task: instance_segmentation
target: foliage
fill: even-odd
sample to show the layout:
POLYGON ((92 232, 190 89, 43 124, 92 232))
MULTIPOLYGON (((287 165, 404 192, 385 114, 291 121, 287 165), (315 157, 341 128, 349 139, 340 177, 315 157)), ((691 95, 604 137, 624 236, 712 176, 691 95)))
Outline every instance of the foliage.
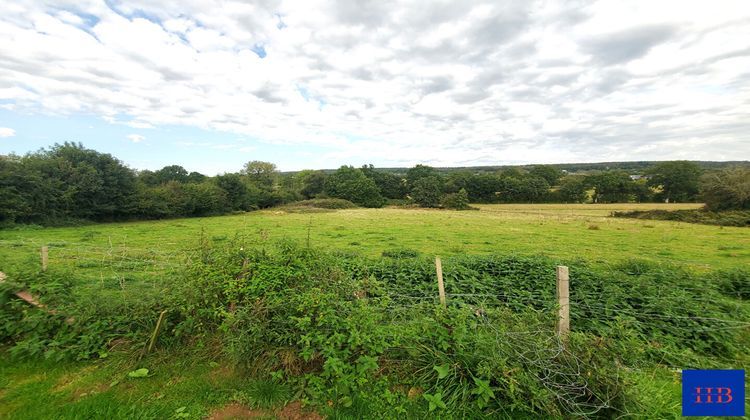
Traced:
POLYGON ((535 177, 544 179, 549 185, 558 185, 558 180, 564 176, 561 170, 553 166, 547 165, 535 165, 529 172, 530 175, 535 177))
POLYGON ((407 188, 406 181, 399 176, 391 173, 376 170, 373 165, 364 165, 361 169, 364 174, 375 182, 382 196, 388 199, 402 199, 406 197, 407 193, 407 188))
POLYGON ((701 209, 695 210, 676 210, 672 211, 664 210, 657 210, 612 212, 614 217, 657 220, 661 220, 676 221, 690 223, 696 223, 709 225, 732 226, 743 227, 750 226, 750 211, 718 211, 718 212, 701 209))
POLYGON ((750 168, 744 167, 733 167, 716 172, 707 173, 701 179, 701 194, 708 209, 717 211, 724 210, 745 210, 750 209, 750 168))
POLYGON ((627 173, 623 171, 606 171, 604 172, 586 177, 587 185, 593 188, 595 192, 593 198, 595 203, 629 202, 632 189, 632 181, 627 173))
POLYGON ((328 196, 348 200, 358 205, 365 207, 382 207, 385 202, 373 180, 366 177, 360 169, 349 166, 343 166, 326 178, 324 190, 328 196))
POLYGON ((748 344, 740 328, 715 328, 748 321, 750 310, 733 292, 746 290, 747 272, 704 274, 638 260, 605 266, 570 260, 572 333, 565 347, 554 337, 554 267, 562 262, 548 258, 493 255, 450 257, 443 259, 448 308, 437 305, 432 257, 370 259, 326 252, 287 241, 254 243, 241 237, 216 245, 202 239, 181 270, 166 277, 155 296, 138 294, 116 300, 84 293, 67 279, 75 277, 63 272, 31 273, 3 286, 5 292, 29 288, 60 315, 52 315, 15 300, 0 307, 0 338, 16 356, 46 355, 53 358, 88 358, 105 356, 113 343, 125 337, 141 350, 160 310, 168 307, 170 315, 158 341, 165 347, 187 342, 196 345, 217 336, 225 353, 241 370, 257 378, 240 398, 261 406, 276 406, 291 396, 291 388, 308 403, 352 409, 363 402, 403 415, 414 404, 448 417, 611 417, 632 411, 634 405, 622 369, 654 367, 727 367, 748 353, 748 344), (411 388, 422 389, 418 404, 408 398, 411 388), (62 313, 77 320, 68 326, 62 313))
POLYGON ((318 198, 307 200, 299 201, 289 205, 291 207, 309 207, 323 209, 346 209, 357 208, 357 205, 348 200, 335 198, 318 198))
POLYGON ((272 188, 275 183, 276 183, 278 175, 278 171, 275 164, 269 162, 259 161, 252 161, 245 164, 242 172, 249 177, 249 178, 254 184, 260 188, 272 188))
POLYGON ((699 188, 699 181, 702 171, 698 164, 690 161, 671 161, 669 162, 661 162, 656 165, 647 172, 649 176, 648 185, 660 189, 659 197, 670 202, 690 202, 695 201, 698 196, 699 188))
POLYGON ((430 166, 418 164, 413 167, 407 170, 406 177, 406 183, 409 190, 412 190, 419 179, 431 177, 440 177, 439 172, 434 168, 430 166))
POLYGON ((326 175, 323 171, 303 171, 298 174, 298 176, 301 180, 302 186, 300 192, 307 200, 315 197, 324 192, 324 188, 326 175))
POLYGON ((410 195, 414 202, 423 207, 437 207, 439 206, 442 194, 442 184, 441 179, 435 176, 419 177, 414 183, 410 195))
POLYGON ((456 193, 450 193, 443 196, 441 200, 441 204, 444 208, 460 210, 467 210, 472 208, 469 204, 469 200, 467 191, 462 188, 456 193))
POLYGON ((560 201, 567 203, 581 203, 586 201, 588 197, 587 190, 587 186, 584 177, 578 176, 566 176, 563 180, 558 190, 558 193, 560 197, 560 201))

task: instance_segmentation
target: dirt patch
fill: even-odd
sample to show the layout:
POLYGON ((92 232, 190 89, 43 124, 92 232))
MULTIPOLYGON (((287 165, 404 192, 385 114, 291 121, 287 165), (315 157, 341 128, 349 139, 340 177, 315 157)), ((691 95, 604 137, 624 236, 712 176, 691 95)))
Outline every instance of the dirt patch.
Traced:
POLYGON ((72 398, 73 401, 76 401, 82 398, 100 393, 105 392, 110 388, 108 384, 101 383, 91 387, 84 389, 76 389, 73 391, 72 398))
POLYGON ((285 420, 320 420, 325 419, 321 415, 315 412, 307 410, 303 408, 300 402, 296 401, 289 404, 284 407, 278 414, 278 418, 285 420))
POLYGON ((74 371, 63 374, 57 381, 55 385, 52 389, 53 392, 62 392, 66 391, 70 388, 81 382, 85 381, 86 377, 98 369, 98 365, 91 365, 74 371))
POLYGON ((241 419, 273 418, 272 414, 263 410, 255 410, 241 404, 232 403, 214 411, 206 418, 209 420, 218 420, 241 419))
POLYGON ((258 409, 252 409, 244 405, 236 403, 229 404, 212 412, 207 418, 207 420, 251 419, 269 419, 292 420, 323 420, 324 417, 315 412, 303 408, 300 402, 294 402, 287 405, 280 410, 273 411, 258 409))
POLYGON ((222 365, 215 368, 210 371, 208 375, 210 381, 214 384, 221 383, 226 381, 234 377, 236 373, 234 368, 226 365, 222 365))

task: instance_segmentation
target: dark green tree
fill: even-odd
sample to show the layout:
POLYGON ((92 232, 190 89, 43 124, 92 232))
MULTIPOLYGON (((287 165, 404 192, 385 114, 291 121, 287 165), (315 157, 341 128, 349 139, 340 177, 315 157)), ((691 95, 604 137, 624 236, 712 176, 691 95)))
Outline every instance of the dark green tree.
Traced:
POLYGON ((372 164, 364 165, 361 169, 365 176, 373 180, 378 187, 380 192, 385 198, 394 199, 403 199, 407 194, 406 180, 395 174, 376 170, 372 164))
POLYGON ((606 171, 598 174, 587 176, 586 181, 587 185, 594 188, 594 203, 607 203, 626 202, 630 201, 630 196, 633 190, 633 183, 627 172, 621 171, 606 171))
POLYGON ((411 191, 418 180, 422 178, 433 177, 439 177, 440 175, 436 169, 430 166, 418 164, 412 168, 408 169, 406 176, 407 188, 411 191))
POLYGON ((304 198, 309 199, 314 198, 325 191, 324 190, 326 175, 323 171, 318 171, 306 170, 308 171, 303 171, 298 174, 301 180, 302 187, 300 191, 304 198))
POLYGON ((324 192, 329 196, 335 198, 342 198, 364 207, 383 207, 385 200, 381 195, 377 186, 374 181, 366 176, 360 169, 349 166, 343 166, 335 172, 327 177, 325 181, 324 192))
POLYGON ((694 201, 698 198, 700 178, 702 171, 700 167, 696 163, 688 161, 671 161, 657 164, 647 172, 649 177, 648 182, 648 186, 660 189, 659 197, 663 200, 671 202, 690 202, 694 201))
POLYGON ((529 175, 544 179, 550 186, 558 185, 558 181, 563 175, 562 171, 552 166, 548 165, 536 165, 529 171, 529 175))
POLYGON ((462 188, 456 193, 449 193, 443 196, 441 202, 442 206, 449 209, 462 210, 466 210, 471 208, 469 204, 469 198, 468 194, 466 190, 462 188))
POLYGON ((170 165, 158 170, 153 173, 154 181, 157 185, 166 183, 170 181, 174 181, 182 183, 187 183, 189 179, 189 175, 186 169, 179 165, 170 165))
POLYGON ((727 210, 745 210, 750 209, 750 168, 744 167, 734 167, 707 173, 701 178, 700 191, 702 197, 708 209, 716 211, 727 210))
POLYGON ((253 202, 249 189, 239 174, 230 173, 216 176, 213 181, 218 187, 224 191, 224 195, 227 205, 227 210, 240 211, 246 211, 258 206, 258 202, 253 202))
POLYGON ((558 189, 558 193, 561 201, 565 203, 583 203, 588 199, 587 188, 584 177, 573 175, 568 175, 563 178, 558 189))
POLYGON ((442 180, 436 176, 427 176, 429 177, 418 178, 414 183, 411 193, 411 197, 414 201, 416 203, 422 207, 439 207, 442 194, 442 180))

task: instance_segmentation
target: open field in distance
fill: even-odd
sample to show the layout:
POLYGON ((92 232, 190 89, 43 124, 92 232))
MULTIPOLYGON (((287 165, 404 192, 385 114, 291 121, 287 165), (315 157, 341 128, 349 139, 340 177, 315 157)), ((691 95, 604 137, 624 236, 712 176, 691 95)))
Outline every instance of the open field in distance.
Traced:
MULTIPOLYGON (((205 239, 225 242, 239 233, 252 240, 273 240, 285 238, 306 242, 308 237, 312 246, 353 251, 377 257, 385 250, 409 248, 428 255, 483 254, 542 254, 558 258, 584 258, 594 261, 615 261, 632 258, 686 264, 700 270, 750 265, 750 236, 745 228, 711 226, 671 222, 608 218, 612 211, 642 209, 674 209, 697 208, 699 204, 577 204, 569 205, 478 205, 480 210, 463 212, 404 208, 358 209, 305 213, 289 212, 279 208, 228 216, 105 224, 78 227, 8 230, 0 232, 0 260, 7 266, 38 260, 39 246, 50 245, 50 264, 70 264, 79 262, 79 268, 87 268, 83 260, 115 255, 126 255, 141 259, 163 260, 179 258, 185 250, 197 247, 202 231, 205 239)), ((13 268, 0 267, 7 271, 13 268)))

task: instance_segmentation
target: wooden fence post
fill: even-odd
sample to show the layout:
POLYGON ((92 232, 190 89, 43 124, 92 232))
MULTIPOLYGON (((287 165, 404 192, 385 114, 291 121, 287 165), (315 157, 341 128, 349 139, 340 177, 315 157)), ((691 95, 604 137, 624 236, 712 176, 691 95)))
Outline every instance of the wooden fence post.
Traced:
POLYGON ((41 249, 41 259, 42 271, 46 271, 47 270, 48 262, 48 246, 42 246, 41 249))
POLYGON ((441 304, 445 309, 446 306, 446 298, 444 286, 443 279, 442 265, 440 257, 436 256, 435 261, 437 276, 439 292, 439 296, 441 304))
POLYGON ((569 271, 567 266, 556 266, 556 294, 558 306, 558 317, 556 326, 556 330, 558 337, 566 338, 570 330, 569 301, 569 271))
POLYGON ((155 344, 157 336, 162 326, 163 320, 167 312, 167 310, 163 310, 160 314, 157 323, 150 339, 148 347, 146 353, 151 353, 155 344))

